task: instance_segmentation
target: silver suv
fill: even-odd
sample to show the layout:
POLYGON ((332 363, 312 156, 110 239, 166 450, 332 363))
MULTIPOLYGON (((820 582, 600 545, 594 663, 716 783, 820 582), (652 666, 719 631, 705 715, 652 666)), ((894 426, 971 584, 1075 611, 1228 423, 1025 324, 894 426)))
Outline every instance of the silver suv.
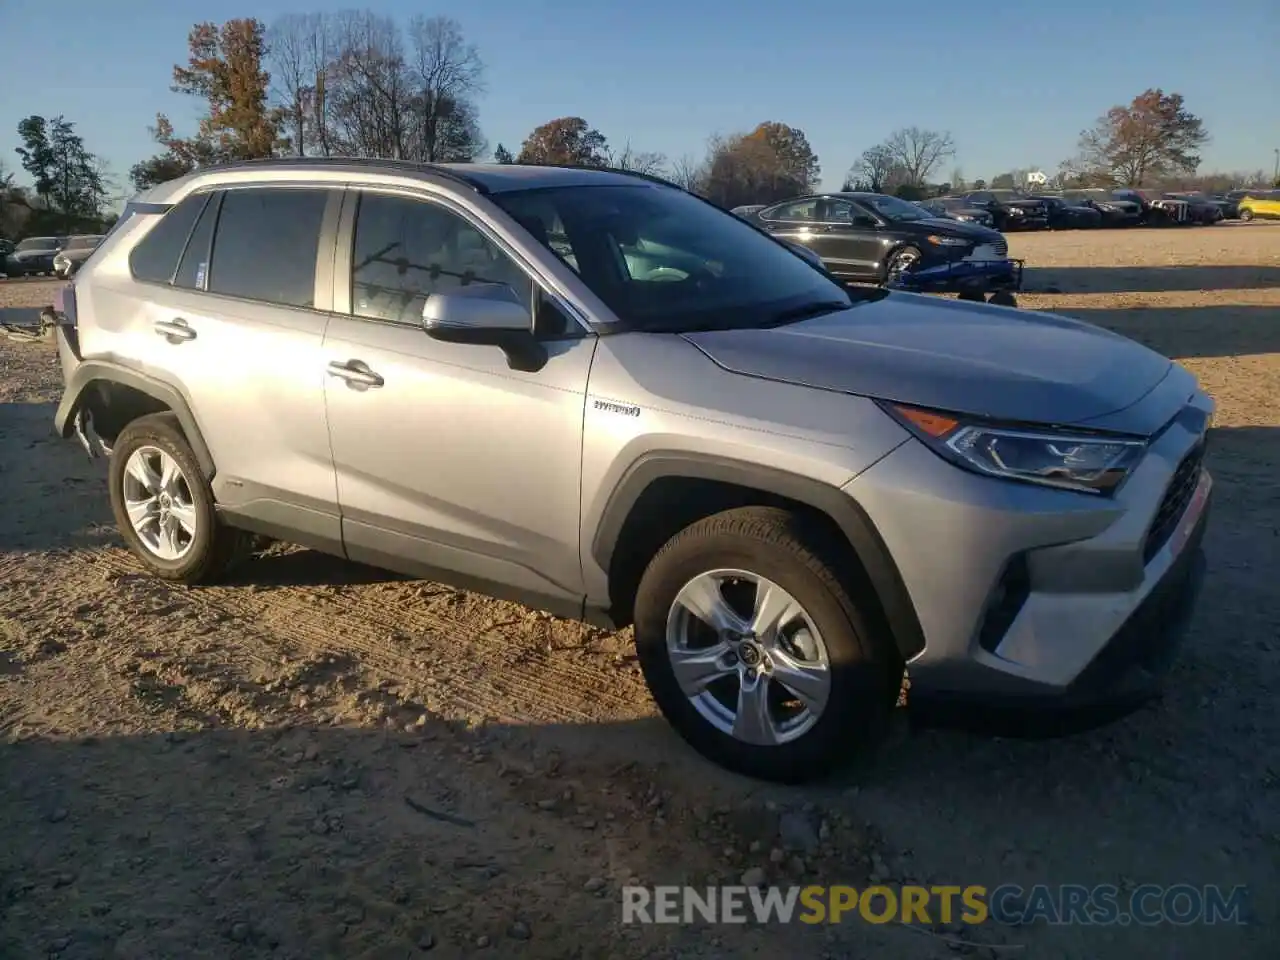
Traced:
POLYGON ((1187 371, 1136 343, 1073 319, 872 289, 847 289, 781 242, 686 192, 654 179, 607 171, 502 165, 430 166, 359 160, 284 160, 207 169, 138 197, 61 297, 57 334, 66 386, 55 429, 110 457, 109 498, 125 542, 155 576, 189 584, 221 577, 258 534, 618 628, 632 623, 641 666, 661 711, 694 747, 723 766, 764 778, 795 782, 823 771, 875 739, 910 673, 910 706, 928 716, 1090 723, 1151 697, 1198 584, 1211 479, 1201 464, 1212 404, 1187 371))

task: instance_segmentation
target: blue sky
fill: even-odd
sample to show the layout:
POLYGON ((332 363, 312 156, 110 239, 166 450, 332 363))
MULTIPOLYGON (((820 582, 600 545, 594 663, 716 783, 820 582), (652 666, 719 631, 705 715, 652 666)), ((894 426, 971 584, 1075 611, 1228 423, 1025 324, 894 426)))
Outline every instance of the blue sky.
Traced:
POLYGON ((970 179, 1028 165, 1053 170, 1073 151, 1080 130, 1108 108, 1152 86, 1182 93, 1212 134, 1203 170, 1271 169, 1280 138, 1280 7, 1275 0, 1094 0, 993 5, 917 0, 911 4, 808 0, 661 0, 613 4, 605 0, 563 0, 547 5, 518 0, 389 0, 368 4, 314 0, 0 0, 0 163, 21 175, 16 126, 26 114, 66 115, 126 188, 128 167, 154 151, 146 130, 158 110, 168 113, 182 133, 192 130, 199 105, 168 90, 173 63, 186 61, 186 34, 194 22, 250 15, 269 22, 280 14, 368 6, 386 15, 443 14, 457 18, 486 61, 488 91, 480 101, 482 125, 492 147, 502 142, 514 151, 533 126, 558 116, 581 115, 618 146, 701 157, 708 135, 749 129, 764 119, 802 127, 821 160, 825 185, 837 185, 856 155, 902 125, 951 130, 958 148, 954 164, 970 179))

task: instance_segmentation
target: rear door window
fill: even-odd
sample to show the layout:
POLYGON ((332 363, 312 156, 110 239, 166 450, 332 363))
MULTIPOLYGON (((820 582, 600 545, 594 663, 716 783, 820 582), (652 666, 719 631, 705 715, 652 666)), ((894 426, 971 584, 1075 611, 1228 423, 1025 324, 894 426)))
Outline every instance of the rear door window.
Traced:
POLYGON ((208 292, 303 308, 314 307, 317 254, 321 228, 330 191, 320 188, 252 188, 226 190, 222 200, 207 278, 208 292))
POLYGON ((129 262, 131 272, 137 280, 168 284, 172 282, 178 263, 193 227, 210 198, 208 193, 189 196, 164 214, 161 220, 130 252, 129 262))

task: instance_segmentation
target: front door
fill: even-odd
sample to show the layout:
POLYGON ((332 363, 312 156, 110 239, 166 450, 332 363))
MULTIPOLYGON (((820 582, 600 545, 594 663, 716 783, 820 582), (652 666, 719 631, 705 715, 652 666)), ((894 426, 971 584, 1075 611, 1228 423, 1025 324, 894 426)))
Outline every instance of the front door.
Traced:
POLYGON ((343 219, 354 218, 350 249, 339 248, 338 283, 349 281, 349 310, 330 319, 325 338, 325 395, 346 550, 349 558, 400 569, 548 608, 579 606, 583 597, 579 530, 581 454, 585 393, 596 338, 577 328, 548 342, 549 362, 537 372, 512 371, 499 347, 438 342, 426 335, 421 318, 426 297, 473 281, 507 283, 529 304, 542 302, 541 288, 492 236, 465 214, 434 200, 368 191, 350 195, 343 219))

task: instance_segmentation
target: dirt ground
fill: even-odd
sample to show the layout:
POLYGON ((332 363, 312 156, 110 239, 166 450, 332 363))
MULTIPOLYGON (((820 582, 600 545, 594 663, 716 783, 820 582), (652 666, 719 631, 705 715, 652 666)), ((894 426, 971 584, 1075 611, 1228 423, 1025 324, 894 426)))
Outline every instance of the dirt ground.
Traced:
MULTIPOLYGON (((910 728, 904 719, 879 757, 831 783, 791 790, 733 778, 691 754, 653 713, 626 633, 613 635, 442 587, 278 547, 248 563, 236 583, 203 589, 172 588, 142 575, 112 529, 101 467, 50 432, 60 381, 50 345, 0 339, 0 954, 4 958, 562 958, 936 958, 940 957, 1129 958, 1273 957, 1280 920, 1280 589, 1280 224, 1011 236, 1012 254, 1028 260, 1026 307, 1071 313, 1135 337, 1190 367, 1219 402, 1209 464, 1219 483, 1207 545, 1212 571, 1187 644, 1163 702, 1108 728, 1062 741, 1026 742, 910 728), (622 926, 618 887, 628 883, 733 883, 755 867, 779 883, 1084 884, 1246 884, 1250 889, 1250 926, 926 928, 849 922, 836 926, 622 926)), ((0 307, 50 302, 49 281, 0 281, 0 307)))

